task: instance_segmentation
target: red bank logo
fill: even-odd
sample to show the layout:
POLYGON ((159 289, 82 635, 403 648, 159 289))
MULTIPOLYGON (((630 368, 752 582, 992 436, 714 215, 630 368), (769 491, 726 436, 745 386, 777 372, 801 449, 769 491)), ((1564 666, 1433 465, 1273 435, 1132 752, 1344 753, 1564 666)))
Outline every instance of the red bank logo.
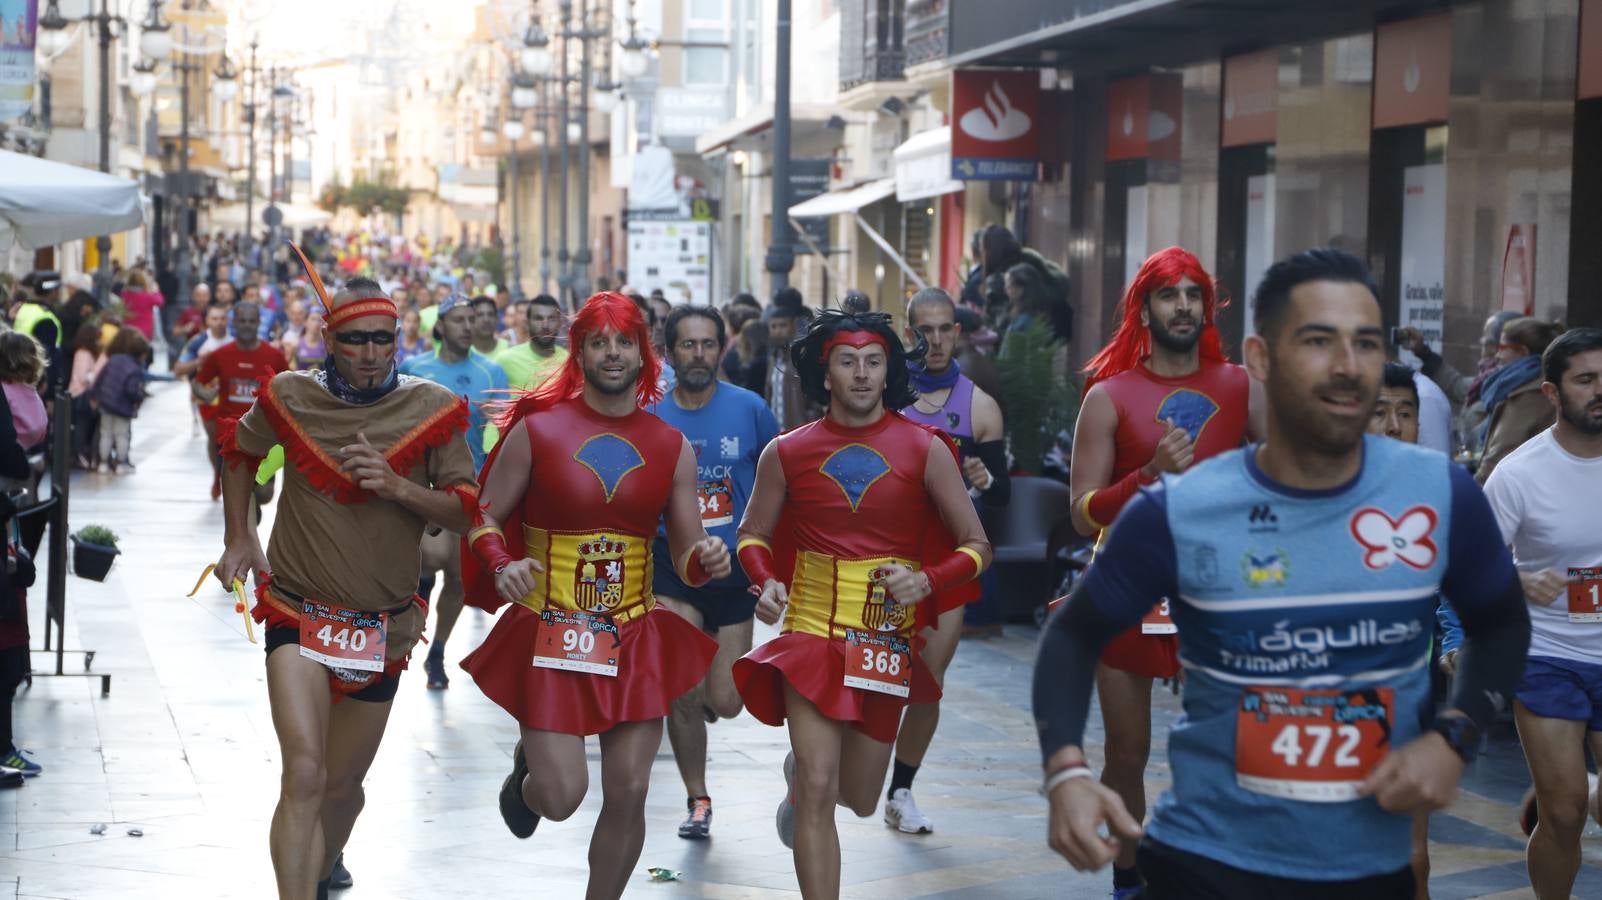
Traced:
POLYGON ((959 125, 963 132, 978 140, 992 142, 1011 141, 1028 133, 1032 123, 1028 114, 1016 108, 998 80, 993 80, 985 91, 981 105, 970 110, 961 117, 959 125))

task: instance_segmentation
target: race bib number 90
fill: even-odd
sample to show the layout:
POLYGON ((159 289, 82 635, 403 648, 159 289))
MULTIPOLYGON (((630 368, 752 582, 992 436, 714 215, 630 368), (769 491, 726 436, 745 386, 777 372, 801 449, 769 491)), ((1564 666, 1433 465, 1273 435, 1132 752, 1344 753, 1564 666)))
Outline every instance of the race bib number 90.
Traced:
POLYGON ((1392 688, 1378 687, 1351 691, 1256 687, 1244 690, 1237 716, 1235 757, 1237 785, 1250 792, 1306 802, 1344 802, 1356 799, 1362 783, 1390 748, 1394 705, 1392 688))
POLYGON ((908 641, 896 635, 881 635, 848 628, 846 636, 845 672, 843 682, 846 686, 904 698, 910 695, 911 665, 911 650, 908 641))
POLYGON ((1602 622, 1602 568, 1590 567, 1570 567, 1568 571, 1569 581, 1567 588, 1568 618, 1570 622, 1581 623, 1602 622))
POLYGON ((385 666, 388 613, 360 612, 305 599, 302 603, 302 614, 300 618, 300 655, 329 666, 360 671, 381 672, 385 666))
POLYGON ((613 677, 617 675, 622 646, 617 626, 610 616, 580 611, 560 609, 546 609, 540 613, 541 620, 537 630, 533 666, 613 677))

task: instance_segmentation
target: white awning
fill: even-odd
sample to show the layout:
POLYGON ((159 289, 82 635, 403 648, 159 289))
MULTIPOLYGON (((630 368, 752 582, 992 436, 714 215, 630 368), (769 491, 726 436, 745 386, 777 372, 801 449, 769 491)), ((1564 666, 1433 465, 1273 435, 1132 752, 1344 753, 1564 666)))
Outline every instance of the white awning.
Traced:
POLYGON ((789 209, 790 218, 819 218, 854 212, 890 196, 895 193, 895 179, 887 178, 870 182, 853 188, 832 191, 813 197, 789 209))
POLYGON ((906 202, 944 195, 965 189, 964 183, 951 177, 950 127, 944 125, 916 134, 894 150, 893 157, 897 200, 906 202))
POLYGON ((82 238, 120 233, 140 226, 145 221, 138 182, 88 169, 0 150, 0 252, 7 252, 15 244, 28 251, 82 238))

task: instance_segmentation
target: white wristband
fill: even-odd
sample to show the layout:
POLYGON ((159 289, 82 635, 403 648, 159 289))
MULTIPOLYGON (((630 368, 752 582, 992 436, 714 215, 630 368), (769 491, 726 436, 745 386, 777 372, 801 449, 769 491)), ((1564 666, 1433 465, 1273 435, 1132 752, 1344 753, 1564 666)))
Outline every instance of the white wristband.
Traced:
POLYGON ((1061 784, 1076 778, 1094 778, 1094 772, 1086 765, 1081 764, 1068 767, 1057 772, 1046 778, 1043 787, 1043 793, 1049 796, 1054 789, 1061 784))

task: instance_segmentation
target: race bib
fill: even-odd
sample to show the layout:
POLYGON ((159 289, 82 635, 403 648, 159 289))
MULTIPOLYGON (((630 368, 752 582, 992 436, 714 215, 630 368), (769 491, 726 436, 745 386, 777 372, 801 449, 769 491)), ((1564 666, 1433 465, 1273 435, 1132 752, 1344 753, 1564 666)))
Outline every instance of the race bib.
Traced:
POLYGON ((733 523, 733 501, 731 480, 725 479, 698 482, 697 495, 703 526, 709 528, 733 523))
POLYGON ((259 390, 259 382, 251 378, 226 378, 228 389, 227 401, 248 405, 253 403, 259 390))
POLYGON ((1602 622, 1602 568, 1594 567, 1571 567, 1568 569, 1569 581, 1567 586, 1568 618, 1570 622, 1581 623, 1602 622))
POLYGON ((1393 691, 1388 686, 1349 691, 1267 687, 1245 688, 1236 719, 1236 783, 1246 791, 1305 802, 1342 802, 1354 800, 1365 778, 1389 750, 1392 730, 1393 691))
POLYGON ((1170 615, 1170 602, 1169 598, 1163 598, 1159 604, 1155 606, 1141 619, 1141 634, 1146 635, 1163 635, 1176 634, 1178 630, 1170 615))
POLYGON ((911 667, 911 650, 908 641, 896 635, 881 635, 854 629, 846 629, 845 686, 906 698, 910 693, 911 667))
POLYGON ((384 671, 387 637, 388 613, 360 612, 310 600, 303 600, 300 621, 300 655, 328 666, 368 672, 384 671))
POLYGON ((533 666, 613 677, 617 675, 622 650, 618 628, 611 616, 557 608, 542 610, 536 636, 533 666))

